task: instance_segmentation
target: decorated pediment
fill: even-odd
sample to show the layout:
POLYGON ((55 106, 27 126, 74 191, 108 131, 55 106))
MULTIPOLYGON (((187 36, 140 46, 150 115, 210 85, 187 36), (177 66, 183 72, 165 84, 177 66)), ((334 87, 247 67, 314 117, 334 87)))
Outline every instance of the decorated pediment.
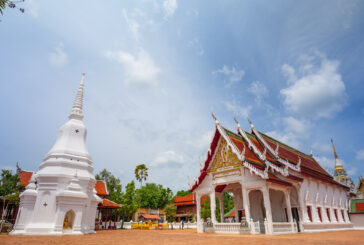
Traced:
POLYGON ((213 173, 214 176, 222 176, 236 174, 240 175, 240 167, 242 166, 240 161, 224 139, 221 139, 211 164, 208 170, 208 173, 213 173))

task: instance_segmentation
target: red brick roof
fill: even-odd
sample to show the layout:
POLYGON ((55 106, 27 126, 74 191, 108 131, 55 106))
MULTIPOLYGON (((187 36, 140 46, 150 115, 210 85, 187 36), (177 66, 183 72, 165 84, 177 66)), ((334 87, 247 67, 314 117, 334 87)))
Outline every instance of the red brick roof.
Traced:
POLYGON ((106 208, 112 208, 114 209, 121 208, 121 205, 118 204, 114 202, 107 199, 103 199, 103 201, 101 205, 101 207, 106 208))
POLYGON ((95 189, 97 193, 97 195, 103 196, 107 196, 109 194, 107 190, 105 181, 99 180, 97 180, 95 184, 95 189))
POLYGON ((20 180, 19 183, 20 185, 24 185, 26 186, 28 185, 33 174, 33 172, 27 171, 21 171, 19 175, 20 180))

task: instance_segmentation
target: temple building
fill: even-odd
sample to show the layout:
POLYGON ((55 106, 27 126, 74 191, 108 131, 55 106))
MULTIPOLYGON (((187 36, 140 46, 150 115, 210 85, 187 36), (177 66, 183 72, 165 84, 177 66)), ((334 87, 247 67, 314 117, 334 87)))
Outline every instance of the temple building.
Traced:
POLYGON ((183 220, 186 221, 191 221, 193 220, 195 215, 196 215, 196 195, 194 194, 189 194, 191 195, 184 196, 180 196, 176 197, 173 201, 175 206, 176 206, 176 210, 175 221, 179 222, 183 220))
MULTIPOLYGON (((237 121, 237 132, 233 132, 223 127, 213 114, 215 122, 215 131, 205 160, 200 166, 200 172, 190 189, 196 196, 198 232, 237 233, 248 231, 253 234, 275 234, 353 229, 348 216, 349 203, 348 198, 349 187, 338 182, 328 173, 319 164, 313 157, 268 136, 257 130, 248 119, 251 129, 249 133, 242 129, 237 121), (234 199, 235 215, 234 219, 236 223, 230 223, 218 222, 216 218, 216 202, 210 201, 211 219, 204 223, 201 218, 201 198, 208 195, 212 201, 218 198, 221 211, 224 206, 223 192, 233 193, 234 199)), ((224 222, 224 212, 220 212, 220 220, 224 222)))
POLYGON ((38 234, 51 235, 74 234, 81 234, 94 233, 96 211, 98 203, 102 201, 97 195, 94 187, 96 181, 93 174, 92 159, 88 152, 86 145, 86 140, 87 130, 83 122, 83 104, 84 74, 82 74, 82 78, 69 119, 60 129, 58 137, 54 145, 44 158, 37 172, 32 174, 25 191, 21 193, 19 209, 14 228, 11 234, 37 235, 38 234))

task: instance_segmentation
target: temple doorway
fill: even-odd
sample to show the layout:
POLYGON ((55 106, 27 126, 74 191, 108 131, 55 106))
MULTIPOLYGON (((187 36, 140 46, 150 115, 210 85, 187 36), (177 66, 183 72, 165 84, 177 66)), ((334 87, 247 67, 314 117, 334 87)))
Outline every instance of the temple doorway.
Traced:
POLYGON ((65 216, 63 224, 63 230, 66 231, 70 231, 74 228, 73 227, 74 222, 75 214, 73 210, 69 210, 65 215, 65 216))

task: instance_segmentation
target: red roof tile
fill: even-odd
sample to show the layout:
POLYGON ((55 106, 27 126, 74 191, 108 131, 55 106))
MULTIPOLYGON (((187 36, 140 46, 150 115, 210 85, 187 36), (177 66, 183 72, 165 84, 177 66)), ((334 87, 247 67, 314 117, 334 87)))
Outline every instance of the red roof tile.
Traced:
POLYGON ((24 185, 26 186, 28 185, 33 174, 33 172, 25 171, 21 171, 19 175, 20 180, 19 183, 20 185, 24 185))
POLYGON ((186 196, 180 196, 175 198, 174 201, 174 205, 178 206, 185 205, 192 205, 196 204, 196 202, 195 195, 191 193, 190 195, 186 196))
POLYGON ((121 208, 121 205, 118 204, 114 202, 107 199, 103 199, 103 201, 101 205, 101 207, 106 208, 115 208, 113 209, 121 208))
POLYGON ((142 216, 146 219, 159 219, 161 218, 157 215, 151 215, 143 214, 142 216))
POLYGON ((97 193, 97 195, 103 196, 107 196, 109 193, 107 191, 106 185, 105 181, 99 180, 97 180, 95 184, 95 189, 97 193))

